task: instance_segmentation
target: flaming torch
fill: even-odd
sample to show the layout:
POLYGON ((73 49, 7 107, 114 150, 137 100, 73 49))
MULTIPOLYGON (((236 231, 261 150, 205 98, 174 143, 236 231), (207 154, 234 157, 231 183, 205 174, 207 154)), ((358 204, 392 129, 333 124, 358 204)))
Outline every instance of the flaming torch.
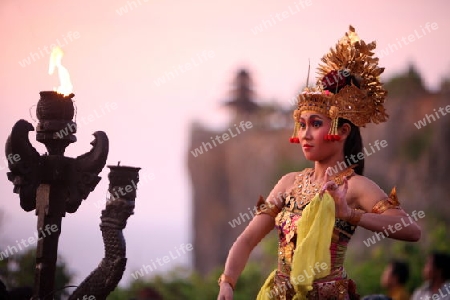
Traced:
MULTIPOLYGON (((35 210, 38 217, 37 226, 39 237, 37 248, 33 300, 53 298, 58 245, 62 219, 66 213, 74 213, 101 179, 98 175, 105 165, 109 149, 109 143, 106 133, 102 131, 95 132, 91 151, 74 158, 64 156, 65 149, 71 143, 76 142, 75 134, 77 127, 73 119, 74 111, 72 87, 68 70, 61 65, 63 53, 60 48, 54 48, 51 57, 49 69, 51 75, 57 68, 61 84, 55 91, 41 91, 36 110, 38 121, 36 139, 47 147, 48 154, 40 155, 30 143, 28 135, 35 128, 28 122, 22 119, 16 122, 7 141, 5 150, 7 158, 14 157, 20 159, 8 160, 8 166, 10 170, 7 174, 8 178, 14 185, 14 192, 19 194, 21 207, 26 211, 35 210), (44 234, 44 229, 52 228, 51 234, 44 234)), ((69 299, 89 299, 104 300, 117 285, 122 277, 126 264, 126 246, 122 231, 125 227, 129 216, 133 214, 139 168, 118 165, 110 167, 109 178, 110 182, 108 190, 113 199, 107 203, 102 213, 100 226, 106 255, 100 263, 72 294, 69 299)))
POLYGON ((74 107, 72 99, 75 95, 71 92, 73 88, 68 71, 61 63, 63 52, 59 47, 55 47, 51 53, 49 67, 49 74, 53 74, 56 68, 58 71, 60 82, 60 86, 52 91, 44 91, 40 92, 41 99, 38 101, 36 113, 39 123, 37 127, 37 140, 45 145, 50 155, 63 155, 66 147, 71 143, 76 141, 75 133, 77 128, 76 123, 72 121, 74 114, 74 107))
POLYGON ((36 210, 39 239, 37 246, 34 293, 33 299, 47 299, 53 293, 57 258, 58 241, 61 230, 61 222, 66 213, 75 213, 82 202, 96 186, 101 179, 98 175, 105 165, 109 149, 109 143, 106 133, 100 130, 94 133, 93 147, 89 152, 74 158, 64 156, 65 148, 71 143, 76 142, 75 134, 77 126, 73 120, 74 110, 72 88, 68 71, 61 64, 63 53, 60 48, 54 48, 51 57, 49 68, 50 75, 57 69, 62 84, 54 91, 42 91, 35 111, 39 122, 36 129, 36 140, 44 144, 48 152, 44 155, 40 155, 29 141, 28 133, 34 130, 32 124, 23 119, 16 122, 6 143, 6 156, 19 155, 20 159, 7 161, 10 171, 7 175, 9 180, 14 184, 14 192, 19 194, 21 207, 26 211, 36 210), (57 228, 51 234, 43 235, 43 228, 57 228))

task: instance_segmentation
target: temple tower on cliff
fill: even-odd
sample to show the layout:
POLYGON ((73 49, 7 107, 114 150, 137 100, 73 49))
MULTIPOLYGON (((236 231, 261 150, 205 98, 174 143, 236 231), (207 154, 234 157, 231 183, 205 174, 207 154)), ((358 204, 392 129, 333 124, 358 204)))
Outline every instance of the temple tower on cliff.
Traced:
POLYGON ((195 269, 204 275, 223 265, 233 242, 244 229, 252 217, 254 207, 260 195, 266 196, 283 173, 297 169, 302 163, 301 149, 289 143, 292 127, 291 111, 283 111, 278 105, 256 104, 252 78, 247 70, 242 69, 238 71, 232 83, 230 99, 223 104, 231 109, 232 117, 229 124, 225 125, 221 131, 214 131, 198 125, 192 126, 188 156, 188 168, 192 186, 192 219, 194 246, 193 264, 195 269), (216 136, 222 137, 226 132, 229 136, 228 140, 221 139, 222 143, 214 140, 216 136), (203 150, 194 155, 192 151, 197 148, 203 150))

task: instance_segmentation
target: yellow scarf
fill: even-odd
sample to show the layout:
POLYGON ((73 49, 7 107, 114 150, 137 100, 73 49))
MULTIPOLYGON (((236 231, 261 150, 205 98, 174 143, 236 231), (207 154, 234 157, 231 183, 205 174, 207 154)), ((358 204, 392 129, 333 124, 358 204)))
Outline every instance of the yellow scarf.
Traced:
MULTIPOLYGON (((301 300, 306 299, 306 294, 313 289, 312 284, 314 280, 322 278, 330 274, 331 261, 330 250, 333 229, 335 222, 335 202, 328 192, 325 192, 322 198, 317 194, 311 201, 304 210, 297 224, 297 242, 292 261, 292 270, 290 276, 290 280, 296 292, 293 300, 301 300)), ((274 291, 270 290, 275 288, 273 282, 276 271, 273 271, 269 276, 257 296, 257 300, 266 300, 273 299, 274 291)))

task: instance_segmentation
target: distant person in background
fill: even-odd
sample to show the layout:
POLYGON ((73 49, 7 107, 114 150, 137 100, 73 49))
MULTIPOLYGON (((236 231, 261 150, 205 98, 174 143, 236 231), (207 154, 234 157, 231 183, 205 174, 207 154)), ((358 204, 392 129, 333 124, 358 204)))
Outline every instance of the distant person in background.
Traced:
POLYGON ((383 288, 387 289, 387 295, 393 299, 391 300, 409 300, 410 296, 405 286, 405 285, 409 278, 409 268, 406 262, 399 261, 394 260, 389 263, 386 267, 382 275, 381 280, 381 284, 383 288))
POLYGON ((450 299, 450 255, 438 252, 434 252, 429 256, 423 269, 423 276, 425 280, 424 284, 415 291, 411 299, 414 300, 437 299, 442 300, 446 300, 450 299))

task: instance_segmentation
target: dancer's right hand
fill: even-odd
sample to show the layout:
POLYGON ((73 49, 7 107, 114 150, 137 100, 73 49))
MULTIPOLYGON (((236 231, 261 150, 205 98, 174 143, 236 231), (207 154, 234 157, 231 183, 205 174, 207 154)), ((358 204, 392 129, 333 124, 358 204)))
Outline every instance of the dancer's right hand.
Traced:
POLYGON ((219 294, 217 300, 233 300, 233 290, 231 287, 231 285, 225 282, 222 282, 220 285, 220 289, 219 294))

